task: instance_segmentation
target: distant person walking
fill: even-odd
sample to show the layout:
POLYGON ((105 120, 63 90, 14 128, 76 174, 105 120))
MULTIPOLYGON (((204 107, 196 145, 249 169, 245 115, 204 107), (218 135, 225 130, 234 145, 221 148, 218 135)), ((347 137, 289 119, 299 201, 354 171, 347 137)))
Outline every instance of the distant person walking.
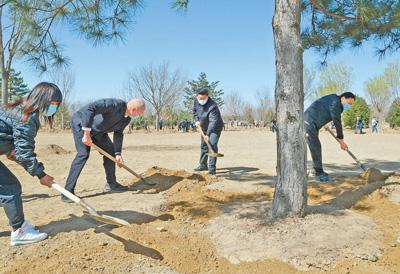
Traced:
POLYGON ((363 121, 362 117, 357 117, 356 128, 356 133, 361 134, 363 134, 363 130, 362 132, 363 126, 363 121))
POLYGON ((312 103, 309 108, 305 112, 304 116, 306 135, 306 140, 310 150, 313 162, 314 171, 317 179, 322 182, 326 182, 330 180, 329 175, 323 170, 321 144, 319 138, 319 130, 328 123, 332 121, 336 129, 337 136, 341 149, 345 150, 349 149, 347 145, 344 141, 343 131, 341 119, 341 115, 344 109, 349 109, 355 100, 356 98, 354 94, 350 92, 346 92, 338 96, 335 94, 325 96, 312 103))
POLYGON ((371 125, 372 133, 378 133, 378 123, 379 123, 377 119, 374 117, 371 122, 371 125))
POLYGON ((195 122, 195 126, 198 128, 201 127, 205 134, 205 139, 201 138, 201 153, 199 165, 194 171, 204 171, 208 170, 208 173, 212 175, 216 174, 216 167, 217 157, 210 157, 209 162, 207 153, 209 152, 206 142, 208 142, 216 154, 218 151, 218 142, 224 125, 219 108, 215 101, 210 98, 208 94, 208 89, 204 88, 198 91, 196 99, 194 103, 193 112, 195 122))

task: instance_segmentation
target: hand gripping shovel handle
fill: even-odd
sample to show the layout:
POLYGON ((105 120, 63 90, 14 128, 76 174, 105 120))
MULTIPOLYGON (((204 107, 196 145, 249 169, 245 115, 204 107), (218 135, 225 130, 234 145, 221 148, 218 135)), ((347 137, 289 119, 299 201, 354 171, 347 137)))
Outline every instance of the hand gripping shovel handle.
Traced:
POLYGON ((199 126, 198 128, 203 138, 203 139, 208 147, 212 154, 216 155, 216 154, 212 148, 208 141, 205 140, 205 135, 201 127, 199 126))
MULTIPOLYGON (((92 142, 91 147, 95 148, 98 152, 112 161, 118 164, 118 162, 115 157, 112 156, 101 148, 93 143, 92 142)), ((153 185, 156 184, 150 181, 145 179, 140 175, 125 165, 122 165, 122 167, 133 175, 146 183, 151 184, 149 185, 153 185)))
MULTIPOLYGON (((366 171, 366 168, 365 167, 357 158, 348 148, 346 151, 353 159, 358 165, 359 167, 365 171, 366 171)), ((329 128, 330 127, 325 127, 325 131, 326 129, 335 139, 338 143, 340 143, 338 139, 334 134, 329 128)))

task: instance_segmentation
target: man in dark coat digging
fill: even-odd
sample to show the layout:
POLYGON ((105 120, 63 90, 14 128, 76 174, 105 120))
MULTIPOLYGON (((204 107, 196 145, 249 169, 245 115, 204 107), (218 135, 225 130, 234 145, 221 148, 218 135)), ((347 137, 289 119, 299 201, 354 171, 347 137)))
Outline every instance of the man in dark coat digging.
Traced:
POLYGON ((349 149, 347 145, 344 141, 343 130, 341 120, 341 114, 345 109, 349 109, 351 105, 355 101, 356 97, 352 92, 346 92, 340 95, 333 94, 325 96, 312 103, 310 107, 306 110, 304 115, 306 135, 306 140, 310 150, 313 162, 313 165, 316 177, 319 181, 324 182, 330 181, 329 175, 323 170, 322 159, 321 144, 319 138, 319 131, 323 126, 332 121, 336 129, 337 134, 337 138, 340 144, 341 149, 345 150, 349 149))
MULTIPOLYGON (((71 123, 71 127, 77 152, 76 156, 72 163, 65 187, 69 191, 73 193, 79 176, 89 157, 90 149, 90 145, 94 143, 108 153, 114 155, 119 165, 124 164, 121 152, 123 140, 123 132, 126 126, 128 126, 131 120, 130 116, 137 116, 143 114, 145 110, 145 102, 141 99, 133 99, 128 102, 117 99, 101 99, 83 107, 72 116, 71 123), (107 135, 113 131, 113 142, 107 135)), ((111 191, 127 191, 127 187, 119 184, 116 179, 115 170, 115 163, 104 156, 103 163, 106 175, 106 182, 105 189, 111 191)), ((62 196, 63 202, 72 202, 67 197, 62 196)))
POLYGON ((193 112, 196 127, 199 128, 201 127, 205 134, 205 138, 201 140, 201 151, 200 162, 199 166, 194 171, 204 171, 208 170, 208 173, 212 175, 216 174, 216 167, 217 157, 210 157, 208 162, 208 156, 209 150, 206 142, 208 142, 216 154, 218 151, 218 143, 221 133, 223 129, 224 125, 218 106, 208 95, 208 88, 203 88, 198 91, 196 99, 194 103, 193 112))

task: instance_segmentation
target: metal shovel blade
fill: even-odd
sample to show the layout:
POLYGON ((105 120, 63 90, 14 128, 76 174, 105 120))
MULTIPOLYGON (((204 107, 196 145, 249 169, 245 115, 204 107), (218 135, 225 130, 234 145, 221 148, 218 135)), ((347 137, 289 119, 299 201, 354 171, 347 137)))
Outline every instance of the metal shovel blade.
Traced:
POLYGON ((207 153, 208 156, 213 157, 224 157, 224 154, 220 153, 212 153, 211 152, 207 153))
POLYGON ((88 216, 94 219, 104 223, 120 226, 126 226, 130 224, 124 220, 110 216, 106 215, 102 215, 98 213, 95 209, 82 199, 70 192, 65 189, 59 185, 57 183, 53 182, 52 187, 73 201, 77 204, 83 209, 83 213, 88 216))
POLYGON ((93 214, 93 212, 83 211, 84 214, 93 219, 103 223, 120 226, 128 226, 129 224, 127 221, 114 217, 102 214, 98 214, 96 211, 96 214, 93 214))

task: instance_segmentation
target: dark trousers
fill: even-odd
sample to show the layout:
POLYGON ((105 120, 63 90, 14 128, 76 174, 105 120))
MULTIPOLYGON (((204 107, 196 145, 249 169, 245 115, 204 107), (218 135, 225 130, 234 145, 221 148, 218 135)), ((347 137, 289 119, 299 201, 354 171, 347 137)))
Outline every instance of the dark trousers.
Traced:
POLYGON ((10 226, 15 230, 21 227, 25 220, 24 217, 22 200, 21 193, 22 195, 21 185, 19 181, 11 171, 0 161, 0 202, 6 214, 9 221, 10 226))
MULTIPOLYGON (((208 160, 208 156, 207 154, 209 151, 208 147, 203 138, 201 138, 201 151, 200 160, 199 162, 201 167, 207 168, 207 161, 208 163, 208 170, 210 171, 214 171, 216 170, 216 166, 217 158, 215 157, 210 157, 209 162, 208 160)), ((220 137, 220 133, 211 133, 209 137, 209 143, 212 149, 217 153, 218 151, 218 142, 220 137)))
POLYGON ((311 153, 312 158, 313 162, 313 167, 317 176, 323 173, 322 158, 321 144, 319 138, 319 129, 312 124, 312 123, 307 122, 305 123, 306 135, 306 140, 311 153))
MULTIPOLYGON (((73 136, 77 152, 76 156, 71 165, 70 171, 66 183, 65 188, 70 192, 74 193, 75 187, 79 176, 89 157, 90 151, 90 147, 85 145, 82 141, 83 136, 83 132, 80 125, 73 125, 72 128, 73 136)), ((115 153, 113 144, 109 137, 107 133, 103 133, 92 137, 93 142, 98 146, 113 156, 115 153)), ((116 183, 115 167, 115 163, 107 158, 108 157, 103 156, 103 165, 105 170, 107 183, 116 183)))

